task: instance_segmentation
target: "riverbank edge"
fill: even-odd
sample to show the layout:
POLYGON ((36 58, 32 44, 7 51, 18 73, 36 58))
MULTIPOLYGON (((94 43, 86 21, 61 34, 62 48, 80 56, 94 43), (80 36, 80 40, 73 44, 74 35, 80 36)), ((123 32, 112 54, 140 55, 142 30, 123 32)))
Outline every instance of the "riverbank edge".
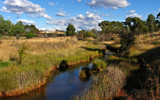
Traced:
MULTIPOLYGON (((60 65, 53 65, 53 67, 51 67, 48 71, 48 73, 47 71, 45 76, 47 76, 35 85, 31 85, 27 88, 26 89, 22 88, 23 89, 16 89, 11 91, 7 91, 3 92, 5 91, 0 92, 0 97, 11 97, 23 95, 29 92, 33 91, 42 87, 45 85, 46 85, 47 81, 47 78, 50 74, 51 73, 54 71, 58 70, 59 69, 58 66, 60 65)), ((103 55, 103 52, 99 52, 98 54, 93 56, 91 55, 87 56, 91 59, 86 60, 82 60, 75 62, 67 62, 67 63, 69 67, 77 64, 82 63, 88 62, 94 59, 95 58, 103 55)))

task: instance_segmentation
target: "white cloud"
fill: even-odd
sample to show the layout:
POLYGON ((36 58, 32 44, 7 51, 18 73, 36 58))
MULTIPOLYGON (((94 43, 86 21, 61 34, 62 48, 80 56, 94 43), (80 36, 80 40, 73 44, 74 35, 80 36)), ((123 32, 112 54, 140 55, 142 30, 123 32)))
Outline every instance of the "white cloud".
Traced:
POLYGON ((130 10, 132 11, 127 12, 127 14, 131 14, 135 13, 135 10, 130 10))
POLYGON ((117 7, 111 7, 116 10, 117 9, 119 8, 117 7))
POLYGON ((41 16, 47 19, 52 19, 52 17, 44 13, 40 13, 40 17, 41 16))
POLYGON ((78 2, 81 2, 81 0, 78 0, 78 2))
POLYGON ((128 17, 135 17, 142 18, 142 16, 135 13, 136 14, 132 14, 125 16, 128 17))
POLYGON ((93 0, 87 4, 91 5, 89 6, 98 7, 111 7, 116 9, 121 8, 123 8, 128 6, 131 4, 126 0, 93 0))
POLYGON ((7 8, 6 7, 2 7, 0 10, 1 11, 10 13, 9 12, 11 11, 7 10, 7 8))
POLYGON ((46 14, 45 9, 46 8, 43 8, 39 5, 38 4, 34 4, 31 2, 27 0, 6 0, 3 2, 4 4, 6 6, 1 8, 6 10, 4 11, 11 12, 16 14, 20 14, 18 15, 25 13, 26 14, 30 14, 28 15, 32 14, 31 15, 35 14, 43 17, 46 18, 50 19, 51 17, 50 16, 46 14))
POLYGON ((32 24, 36 24, 34 21, 30 21, 25 19, 21 19, 17 21, 22 21, 24 25, 25 24, 30 24, 28 25, 32 24))
POLYGON ((65 12, 58 12, 56 15, 56 16, 61 17, 65 17, 65 15, 66 17, 65 12))
POLYGON ((77 17, 77 19, 84 19, 84 16, 81 14, 80 13, 77 17))
POLYGON ((67 20, 63 19, 48 21, 46 21, 46 23, 52 25, 56 25, 57 30, 59 28, 60 30, 64 29, 63 30, 67 27, 69 23, 73 24, 75 26, 76 30, 82 30, 80 29, 90 30, 94 28, 96 29, 100 29, 98 28, 98 24, 102 21, 102 18, 98 15, 90 12, 86 12, 86 14, 84 15, 80 14, 67 20))
POLYGON ((160 9, 157 10, 160 11, 160 9))
POLYGON ((48 2, 49 5, 54 6, 54 3, 50 2, 48 2))

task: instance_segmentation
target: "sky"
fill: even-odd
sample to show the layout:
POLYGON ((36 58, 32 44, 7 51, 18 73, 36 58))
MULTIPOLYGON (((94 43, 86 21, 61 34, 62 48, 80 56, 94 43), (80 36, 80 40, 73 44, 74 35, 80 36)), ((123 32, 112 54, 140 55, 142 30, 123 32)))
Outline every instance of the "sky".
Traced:
POLYGON ((7 20, 11 20, 14 24, 18 21, 22 21, 25 25, 28 24, 34 24, 38 29, 42 30, 46 30, 50 31, 55 30, 66 30, 67 27, 69 23, 73 24, 78 32, 80 29, 90 30, 94 28, 95 29, 99 30, 98 23, 99 23, 105 20, 110 21, 118 21, 123 22, 128 17, 138 17, 142 19, 142 20, 146 20, 148 15, 152 14, 156 16, 160 11, 160 0, 0 0, 0 15, 1 15, 7 20))

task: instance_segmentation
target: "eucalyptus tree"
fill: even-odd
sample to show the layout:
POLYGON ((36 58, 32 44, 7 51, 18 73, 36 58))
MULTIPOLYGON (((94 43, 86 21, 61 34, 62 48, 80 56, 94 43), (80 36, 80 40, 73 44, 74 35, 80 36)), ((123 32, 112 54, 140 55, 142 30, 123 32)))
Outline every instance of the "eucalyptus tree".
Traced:
POLYGON ((155 18, 153 14, 149 14, 151 15, 148 15, 147 22, 149 28, 149 32, 153 33, 155 30, 155 22, 154 24, 155 18))

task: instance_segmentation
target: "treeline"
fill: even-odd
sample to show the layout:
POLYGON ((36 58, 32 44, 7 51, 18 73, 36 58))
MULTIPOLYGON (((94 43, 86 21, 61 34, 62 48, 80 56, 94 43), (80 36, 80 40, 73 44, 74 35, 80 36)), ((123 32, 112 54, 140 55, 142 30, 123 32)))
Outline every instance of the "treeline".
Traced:
POLYGON ((97 25, 100 27, 101 27, 101 31, 97 31, 93 29, 93 30, 88 31, 82 30, 78 32, 76 33, 78 33, 78 37, 82 38, 83 36, 83 38, 88 37, 99 37, 100 42, 101 41, 111 39, 111 38, 113 35, 114 34, 131 33, 138 36, 138 35, 147 33, 151 33, 156 32, 160 30, 160 23, 159 19, 160 17, 160 13, 159 13, 156 18, 153 14, 148 15, 148 17, 145 21, 140 19, 141 18, 135 17, 130 17, 126 18, 125 22, 111 21, 112 22, 108 21, 103 21, 97 25))
POLYGON ((159 16, 157 14, 157 19, 153 14, 149 14, 151 15, 148 15, 148 17, 146 21, 141 20, 140 18, 134 17, 133 18, 131 17, 126 18, 126 21, 124 22, 119 22, 113 21, 111 22, 107 21, 103 21, 100 23, 99 24, 99 25, 101 28, 102 29, 101 34, 120 34, 125 32, 126 33, 131 33, 137 35, 143 34, 146 33, 152 33, 160 30, 160 21, 158 19, 159 16))
POLYGON ((25 25, 21 22, 23 21, 19 21, 15 24, 13 24, 10 20, 6 20, 3 18, 4 17, 0 15, 0 35, 17 36, 15 37, 19 38, 21 36, 27 36, 25 37, 30 38, 36 36, 37 33, 39 33, 39 31, 36 27, 35 25, 25 25))
POLYGON ((126 18, 125 22, 111 21, 103 21, 97 25, 101 28, 101 31, 92 30, 88 31, 83 30, 79 31, 77 37, 80 39, 85 39, 87 37, 91 37, 96 38, 100 41, 103 41, 110 40, 114 39, 114 35, 115 35, 119 36, 121 40, 120 41, 121 46, 119 50, 117 51, 121 52, 125 52, 128 51, 130 47, 134 44, 136 37, 140 35, 140 34, 144 34, 148 33, 153 34, 151 33, 156 32, 160 30, 160 12, 156 17, 152 14, 148 15, 148 17, 145 21, 140 19, 141 18, 135 17, 130 17, 126 18))

